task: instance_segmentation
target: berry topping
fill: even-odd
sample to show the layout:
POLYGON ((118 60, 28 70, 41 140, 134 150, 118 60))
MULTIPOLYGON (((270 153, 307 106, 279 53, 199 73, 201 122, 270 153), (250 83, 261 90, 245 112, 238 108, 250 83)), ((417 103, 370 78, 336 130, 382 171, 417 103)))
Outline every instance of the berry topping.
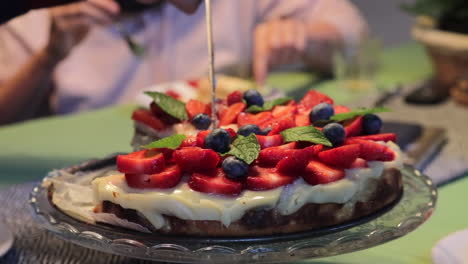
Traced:
POLYGON ((187 147, 175 151, 173 155, 175 161, 178 166, 185 172, 197 172, 216 168, 220 160, 219 155, 214 151, 210 149, 204 149, 197 147, 187 147))
POLYGON ((222 169, 219 168, 213 171, 204 173, 194 173, 190 178, 188 182, 189 187, 194 190, 200 192, 212 194, 231 195, 239 195, 242 190, 242 183, 228 179, 222 169))
POLYGON ((237 132, 239 135, 246 136, 251 135, 249 134, 262 135, 263 133, 263 132, 258 126, 253 124, 248 124, 250 125, 241 126, 237 132))
POLYGON ((295 124, 297 127, 308 126, 312 123, 310 123, 309 115, 307 114, 299 114, 295 116, 295 124))
POLYGON ((360 151, 360 146, 357 144, 353 144, 351 145, 347 145, 332 149, 320 152, 318 156, 321 161, 329 165, 344 168, 349 168, 354 161, 359 157, 360 151))
POLYGON ((202 102, 201 101, 192 99, 193 100, 189 100, 185 105, 185 108, 188 115, 189 119, 193 119, 196 115, 201 114, 201 113, 206 114, 209 116, 211 113, 211 109, 209 105, 202 102))
POLYGON ((346 137, 351 137, 360 135, 362 132, 362 126, 363 120, 362 116, 359 116, 349 121, 345 122, 344 126, 345 126, 346 137))
POLYGON ((232 124, 237 120, 238 116, 246 107, 245 103, 239 102, 241 103, 236 103, 230 106, 221 114, 220 115, 220 126, 224 126, 232 124))
POLYGON ((153 115, 150 111, 142 109, 138 109, 133 112, 132 117, 133 120, 144 124, 145 125, 150 127, 155 130, 162 130, 166 128, 166 124, 161 120, 153 115))
POLYGON ((255 105, 259 106, 263 106, 264 104, 264 100, 261 94, 256 90, 251 89, 249 90, 248 90, 244 93, 243 98, 246 102, 248 107, 249 106, 255 105))
POLYGON ((243 95, 242 94, 239 90, 237 90, 231 93, 227 96, 227 105, 230 106, 236 103, 242 102, 243 95))
POLYGON ((260 164, 264 166, 275 166, 278 162, 291 154, 295 151, 294 149, 296 145, 296 142, 292 142, 287 144, 279 146, 266 148, 261 150, 257 159, 258 164, 260 164))
POLYGON ((333 123, 325 126, 322 131, 326 138, 335 146, 340 145, 344 142, 345 136, 345 130, 342 125, 341 125, 337 123, 333 123))
POLYGON ((274 189, 291 183, 297 178, 292 176, 278 173, 277 168, 265 168, 257 166, 253 166, 250 170, 249 175, 246 180, 245 185, 246 189, 256 191, 260 191, 274 189))
POLYGON ((329 120, 332 115, 333 117, 334 113, 334 109, 332 105, 327 103, 321 103, 317 105, 313 107, 313 108, 309 115, 310 122, 313 123, 314 121, 325 120, 329 120))
POLYGON ((165 158, 161 151, 157 150, 143 150, 139 151, 125 155, 121 155, 117 156, 117 167, 119 171, 123 173, 140 174, 152 174, 157 173, 165 169, 165 158))
POLYGON ((370 135, 379 133, 382 127, 382 120, 377 115, 371 114, 365 114, 363 118, 363 127, 362 125, 363 131, 364 133, 370 135))
POLYGON ((208 134, 205 139, 204 143, 206 148, 208 148, 220 153, 224 153, 228 152, 230 148, 231 138, 231 137, 228 131, 224 129, 218 128, 219 129, 215 129, 208 134))
POLYGON ((308 114, 312 108, 318 104, 323 103, 327 103, 333 105, 334 101, 326 95, 320 92, 314 90, 310 90, 312 91, 307 92, 300 102, 297 104, 297 108, 300 114, 301 113, 306 113, 308 114))
POLYGON ((205 147, 205 140, 206 136, 211 132, 207 130, 204 131, 202 131, 198 132, 197 136, 196 137, 196 146, 203 148, 205 147))
POLYGON ((377 143, 377 142, 359 139, 351 139, 351 138, 346 140, 346 144, 360 144, 360 153, 359 157, 367 161, 392 161, 395 157, 395 153, 385 145, 377 143))
POLYGON ((273 118, 271 112, 261 112, 257 114, 251 114, 243 112, 238 115, 238 117, 237 121, 239 126, 242 126, 250 124, 255 124, 259 126, 259 127, 263 129, 270 126, 271 125, 271 121, 273 118))
POLYGON ((340 105, 335 105, 334 107, 333 105, 334 111, 335 114, 339 114, 346 113, 351 111, 352 110, 348 108, 348 107, 340 105))
POLYGON ((295 122, 294 117, 293 115, 285 115, 285 116, 277 118, 271 121, 271 126, 272 130, 267 134, 269 135, 273 135, 278 134, 283 131, 287 129, 291 128, 295 126, 295 122))
POLYGON ((197 138, 194 136, 188 136, 190 137, 186 137, 182 142, 180 146, 180 147, 184 148, 182 147, 194 147, 198 146, 197 143, 197 138))
POLYGON ((322 150, 323 145, 314 145, 301 149, 296 149, 287 156, 278 162, 276 167, 280 173, 291 175, 298 175, 303 174, 305 167, 309 161, 316 157, 318 153, 322 150))
POLYGON ((295 114, 297 110, 297 106, 292 104, 287 104, 289 105, 281 105, 275 106, 272 112, 273 117, 277 118, 280 117, 287 115, 291 115, 295 114))
POLYGON ((345 177, 345 173, 343 169, 334 168, 315 160, 311 160, 307 165, 305 171, 306 171, 303 177, 306 182, 312 185, 332 183, 345 177))
POLYGON ((225 159, 222 164, 222 168, 225 173, 226 173, 226 177, 232 180, 241 181, 245 178, 248 172, 249 168, 248 164, 247 164, 243 161, 236 158, 232 156, 230 156, 225 159))
POLYGON ((348 139, 359 139, 375 141, 384 141, 386 142, 391 141, 395 142, 396 140, 396 134, 392 133, 381 133, 383 134, 378 134, 362 136, 352 137, 348 139))
POLYGON ((207 114, 201 113, 194 116, 191 122, 198 130, 205 130, 209 128, 211 124, 212 120, 211 119, 207 114))
POLYGON ((259 143, 261 147, 261 149, 263 149, 276 146, 283 144, 283 139, 281 135, 277 135, 267 136, 257 135, 257 138, 259 143))
POLYGON ((163 188, 163 189, 175 187, 181 180, 182 174, 178 166, 174 165, 167 168, 163 171, 159 173, 153 174, 147 175, 149 174, 125 174, 125 178, 127 183, 129 187, 142 189, 153 188, 163 188))

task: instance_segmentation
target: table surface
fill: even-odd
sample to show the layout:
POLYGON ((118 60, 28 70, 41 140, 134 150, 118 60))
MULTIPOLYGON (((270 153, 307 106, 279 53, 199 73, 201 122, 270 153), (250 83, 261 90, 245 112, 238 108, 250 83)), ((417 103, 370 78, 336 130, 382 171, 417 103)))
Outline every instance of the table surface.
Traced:
MULTIPOLYGON (((101 158, 112 153, 132 150, 129 144, 133 131, 130 115, 135 106, 129 105, 121 105, 100 110, 66 116, 48 118, 0 128, 0 187, 6 188, 14 184, 41 179, 51 169, 64 167, 92 158, 101 158)), ((429 263, 431 259, 431 249, 439 239, 451 233, 468 227, 468 211, 463 201, 467 199, 468 177, 463 177, 439 188, 439 199, 436 211, 427 223, 407 236, 374 248, 344 255, 316 260, 303 261, 315 263, 429 263)), ((376 79, 379 89, 391 88, 398 84, 416 83, 430 75, 430 65, 422 48, 415 44, 410 44, 385 51, 382 55, 381 70, 376 79)), ((277 73, 268 78, 271 84, 282 89, 293 96, 299 96, 313 86, 335 98, 338 103, 345 103, 357 99, 355 95, 348 94, 339 89, 337 82, 329 81, 317 84, 317 80, 313 75, 302 73, 277 73)), ((414 121, 400 109, 408 110, 400 103, 394 102, 398 108, 392 117, 405 116, 404 120, 414 121)), ((450 102, 438 107, 442 109, 454 109, 459 112, 468 111, 450 102)), ((468 129, 463 126, 449 132, 449 137, 455 137, 468 129)), ((449 138, 449 143, 454 148, 464 149, 463 145, 449 138)), ((444 164, 439 160, 437 171, 444 171, 444 164)), ((468 161, 462 157, 456 157, 461 163, 468 161)), ((415 107, 421 117, 423 109, 415 107)))

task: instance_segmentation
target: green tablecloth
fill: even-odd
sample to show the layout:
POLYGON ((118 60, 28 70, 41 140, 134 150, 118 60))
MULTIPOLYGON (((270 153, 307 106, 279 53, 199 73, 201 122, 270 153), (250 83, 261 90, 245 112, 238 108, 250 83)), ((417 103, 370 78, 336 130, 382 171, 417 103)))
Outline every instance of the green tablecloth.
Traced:
MULTIPOLYGON (((134 106, 117 106, 101 110, 74 115, 43 119, 0 128, 0 186, 6 187, 11 184, 40 179, 51 169, 64 167, 92 158, 99 158, 115 152, 130 151, 129 141, 133 132, 130 114, 134 106)), ((467 199, 465 189, 468 189, 468 179, 464 178, 441 188, 438 206, 432 218, 418 230, 401 239, 367 250, 321 260, 316 263, 430 263, 430 250, 438 240, 452 232, 468 227, 468 211, 463 201, 467 199)), ((391 87, 399 83, 411 83, 422 79, 430 74, 430 66, 422 49, 413 43, 405 46, 389 50, 383 54, 381 72, 377 77, 377 83, 383 87, 391 87)), ((297 92, 297 86, 304 91, 317 81, 312 75, 297 73, 275 74, 269 80, 271 84, 293 94, 297 92)), ((330 81, 319 84, 318 88, 335 97, 337 102, 345 102, 353 98, 343 95, 336 87, 338 83, 330 81)))

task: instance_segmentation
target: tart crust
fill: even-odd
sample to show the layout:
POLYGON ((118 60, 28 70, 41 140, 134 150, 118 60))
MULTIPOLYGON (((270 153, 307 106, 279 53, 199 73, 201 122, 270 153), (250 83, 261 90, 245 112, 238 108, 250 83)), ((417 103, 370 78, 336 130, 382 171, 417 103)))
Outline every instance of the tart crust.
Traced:
POLYGON ((369 215, 383 208, 398 199, 403 190, 401 173, 398 169, 392 168, 384 171, 382 176, 366 186, 367 190, 364 197, 356 197, 345 204, 329 203, 320 204, 312 203, 307 204, 291 215, 282 215, 274 208, 259 208, 247 211, 241 219, 234 222, 227 227, 218 221, 183 220, 172 216, 164 216, 167 223, 163 229, 157 229, 141 214, 135 210, 123 208, 119 205, 108 201, 103 202, 95 208, 95 213, 111 213, 118 217, 143 226, 155 233, 161 233, 175 235, 202 236, 230 237, 253 236, 260 236, 291 233, 322 228, 337 225, 369 215))

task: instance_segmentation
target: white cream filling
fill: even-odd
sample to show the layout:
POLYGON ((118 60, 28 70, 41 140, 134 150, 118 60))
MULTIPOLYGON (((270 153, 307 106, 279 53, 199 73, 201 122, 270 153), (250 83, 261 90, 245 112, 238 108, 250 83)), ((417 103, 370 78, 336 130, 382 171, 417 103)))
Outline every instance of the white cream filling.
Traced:
POLYGON ((163 228, 165 224, 163 215, 173 216, 186 220, 210 220, 219 221, 228 226, 242 217, 246 211, 256 208, 276 208, 281 214, 286 215, 294 213, 307 203, 346 203, 350 201, 358 201, 361 197, 365 197, 366 187, 369 180, 381 177, 385 168, 401 168, 403 160, 401 152, 398 146, 391 142, 379 142, 391 148, 396 154, 395 160, 390 162, 368 162, 368 168, 359 168, 346 170, 346 175, 344 179, 332 183, 310 186, 301 177, 292 184, 269 191, 243 191, 238 197, 228 197, 205 194, 191 190, 184 179, 176 188, 161 190, 142 190, 128 187, 123 175, 119 174, 95 179, 92 184, 94 191, 94 203, 98 204, 103 201, 108 201, 118 204, 124 208, 137 210, 142 214, 157 228, 163 228))

